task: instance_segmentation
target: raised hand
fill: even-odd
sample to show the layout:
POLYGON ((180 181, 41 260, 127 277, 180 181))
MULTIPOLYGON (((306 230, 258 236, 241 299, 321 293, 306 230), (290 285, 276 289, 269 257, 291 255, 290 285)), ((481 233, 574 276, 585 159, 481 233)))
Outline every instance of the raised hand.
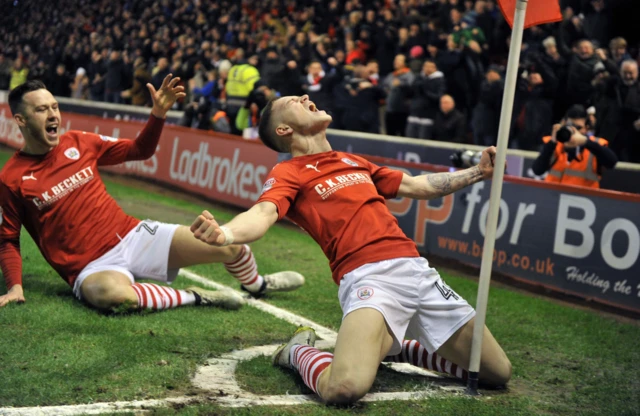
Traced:
POLYGON ((0 296, 0 308, 12 302, 20 303, 24 303, 25 301, 23 290, 21 285, 14 285, 8 292, 7 294, 0 296))
POLYGON ((481 157, 478 167, 481 171, 484 178, 489 179, 492 177, 494 169, 494 165, 496 153, 496 149, 493 145, 483 151, 481 157))
POLYGON ((157 91, 152 84, 148 83, 147 87, 149 90, 153 104, 152 113, 155 116, 159 118, 165 118, 167 112, 171 109, 173 105, 178 99, 186 97, 183 86, 176 86, 180 80, 180 77, 173 78, 172 74, 168 74, 163 81, 162 85, 157 91))

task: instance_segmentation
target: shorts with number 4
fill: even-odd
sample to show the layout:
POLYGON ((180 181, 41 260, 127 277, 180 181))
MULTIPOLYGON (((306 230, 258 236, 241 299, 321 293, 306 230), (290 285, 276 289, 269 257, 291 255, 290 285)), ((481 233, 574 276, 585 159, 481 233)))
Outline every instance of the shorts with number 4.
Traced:
POLYGON ((339 287, 339 297, 344 319, 349 313, 361 308, 372 308, 378 310, 383 316, 395 339, 389 354, 394 355, 400 353, 402 340, 406 338, 418 340, 430 353, 435 351, 461 327, 475 316, 475 311, 464 299, 445 284, 436 270, 430 267, 426 258, 399 258, 366 264, 344 275, 339 287))
POLYGON ((83 282, 89 275, 100 272, 109 271, 119 272, 129 277, 132 284, 135 282, 135 278, 151 279, 167 283, 173 282, 177 276, 179 270, 168 270, 168 264, 169 252, 174 234, 179 225, 175 224, 167 224, 148 220, 144 220, 128 233, 118 244, 105 254, 90 263, 83 269, 74 283, 73 291, 78 299, 82 299, 80 288, 83 282))

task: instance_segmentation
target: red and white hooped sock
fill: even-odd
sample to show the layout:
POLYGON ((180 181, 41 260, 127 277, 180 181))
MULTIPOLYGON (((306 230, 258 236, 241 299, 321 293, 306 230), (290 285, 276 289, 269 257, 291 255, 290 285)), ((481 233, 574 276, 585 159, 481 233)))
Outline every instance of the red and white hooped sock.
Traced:
POLYGON ((240 253, 236 259, 230 262, 224 263, 224 266, 229 273, 239 281, 246 290, 256 293, 260 291, 264 283, 264 279, 258 273, 258 268, 253 253, 248 245, 243 245, 240 253))
POLYGON ((138 299, 138 307, 141 309, 147 309, 160 310, 195 304, 196 298, 193 293, 183 290, 178 290, 168 287, 150 283, 134 283, 132 286, 138 299))
POLYGON ((388 356, 383 360, 386 362, 391 362, 408 363, 418 367, 424 368, 429 370, 448 374, 456 377, 464 381, 468 379, 468 372, 461 367, 442 357, 435 353, 428 353, 426 349, 415 340, 404 340, 402 346, 402 350, 398 355, 388 356))
POLYGON ((333 359, 333 354, 327 352, 323 352, 313 347, 305 345, 294 345, 290 351, 290 361, 292 365, 298 372, 307 386, 318 395, 317 386, 319 378, 322 373, 331 363, 333 359))

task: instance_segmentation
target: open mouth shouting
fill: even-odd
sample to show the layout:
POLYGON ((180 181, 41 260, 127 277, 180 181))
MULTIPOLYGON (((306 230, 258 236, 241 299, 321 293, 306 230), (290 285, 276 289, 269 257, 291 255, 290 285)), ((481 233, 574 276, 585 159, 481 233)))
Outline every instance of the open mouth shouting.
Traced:
POLYGON ((54 122, 56 123, 47 124, 45 128, 47 135, 48 138, 52 139, 56 139, 58 136, 58 132, 59 126, 58 122, 54 122))
POLYGON ((307 108, 308 110, 308 111, 316 113, 323 112, 322 110, 319 110, 313 102, 310 102, 307 108))

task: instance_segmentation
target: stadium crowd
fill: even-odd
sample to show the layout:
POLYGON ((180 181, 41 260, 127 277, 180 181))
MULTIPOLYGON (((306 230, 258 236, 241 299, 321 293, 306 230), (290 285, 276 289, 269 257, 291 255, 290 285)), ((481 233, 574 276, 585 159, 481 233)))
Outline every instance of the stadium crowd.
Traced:
MULTIPOLYGON (((175 109, 185 110, 184 125, 235 133, 257 126, 261 110, 273 96, 308 94, 318 107, 333 114, 332 128, 487 145, 496 143, 510 30, 494 0, 258 0, 227 1, 195 0, 63 0, 39 3, 35 8, 29 1, 15 0, 0 21, 0 89, 11 89, 29 79, 41 79, 56 96, 150 106, 147 81, 158 87, 169 72, 182 78, 189 94, 175 109)), ((509 147, 536 150, 571 105, 579 103, 589 109, 592 133, 607 139, 621 161, 640 162, 640 90, 636 43, 628 44, 612 18, 614 0, 561 0, 564 21, 525 30, 509 147)))

